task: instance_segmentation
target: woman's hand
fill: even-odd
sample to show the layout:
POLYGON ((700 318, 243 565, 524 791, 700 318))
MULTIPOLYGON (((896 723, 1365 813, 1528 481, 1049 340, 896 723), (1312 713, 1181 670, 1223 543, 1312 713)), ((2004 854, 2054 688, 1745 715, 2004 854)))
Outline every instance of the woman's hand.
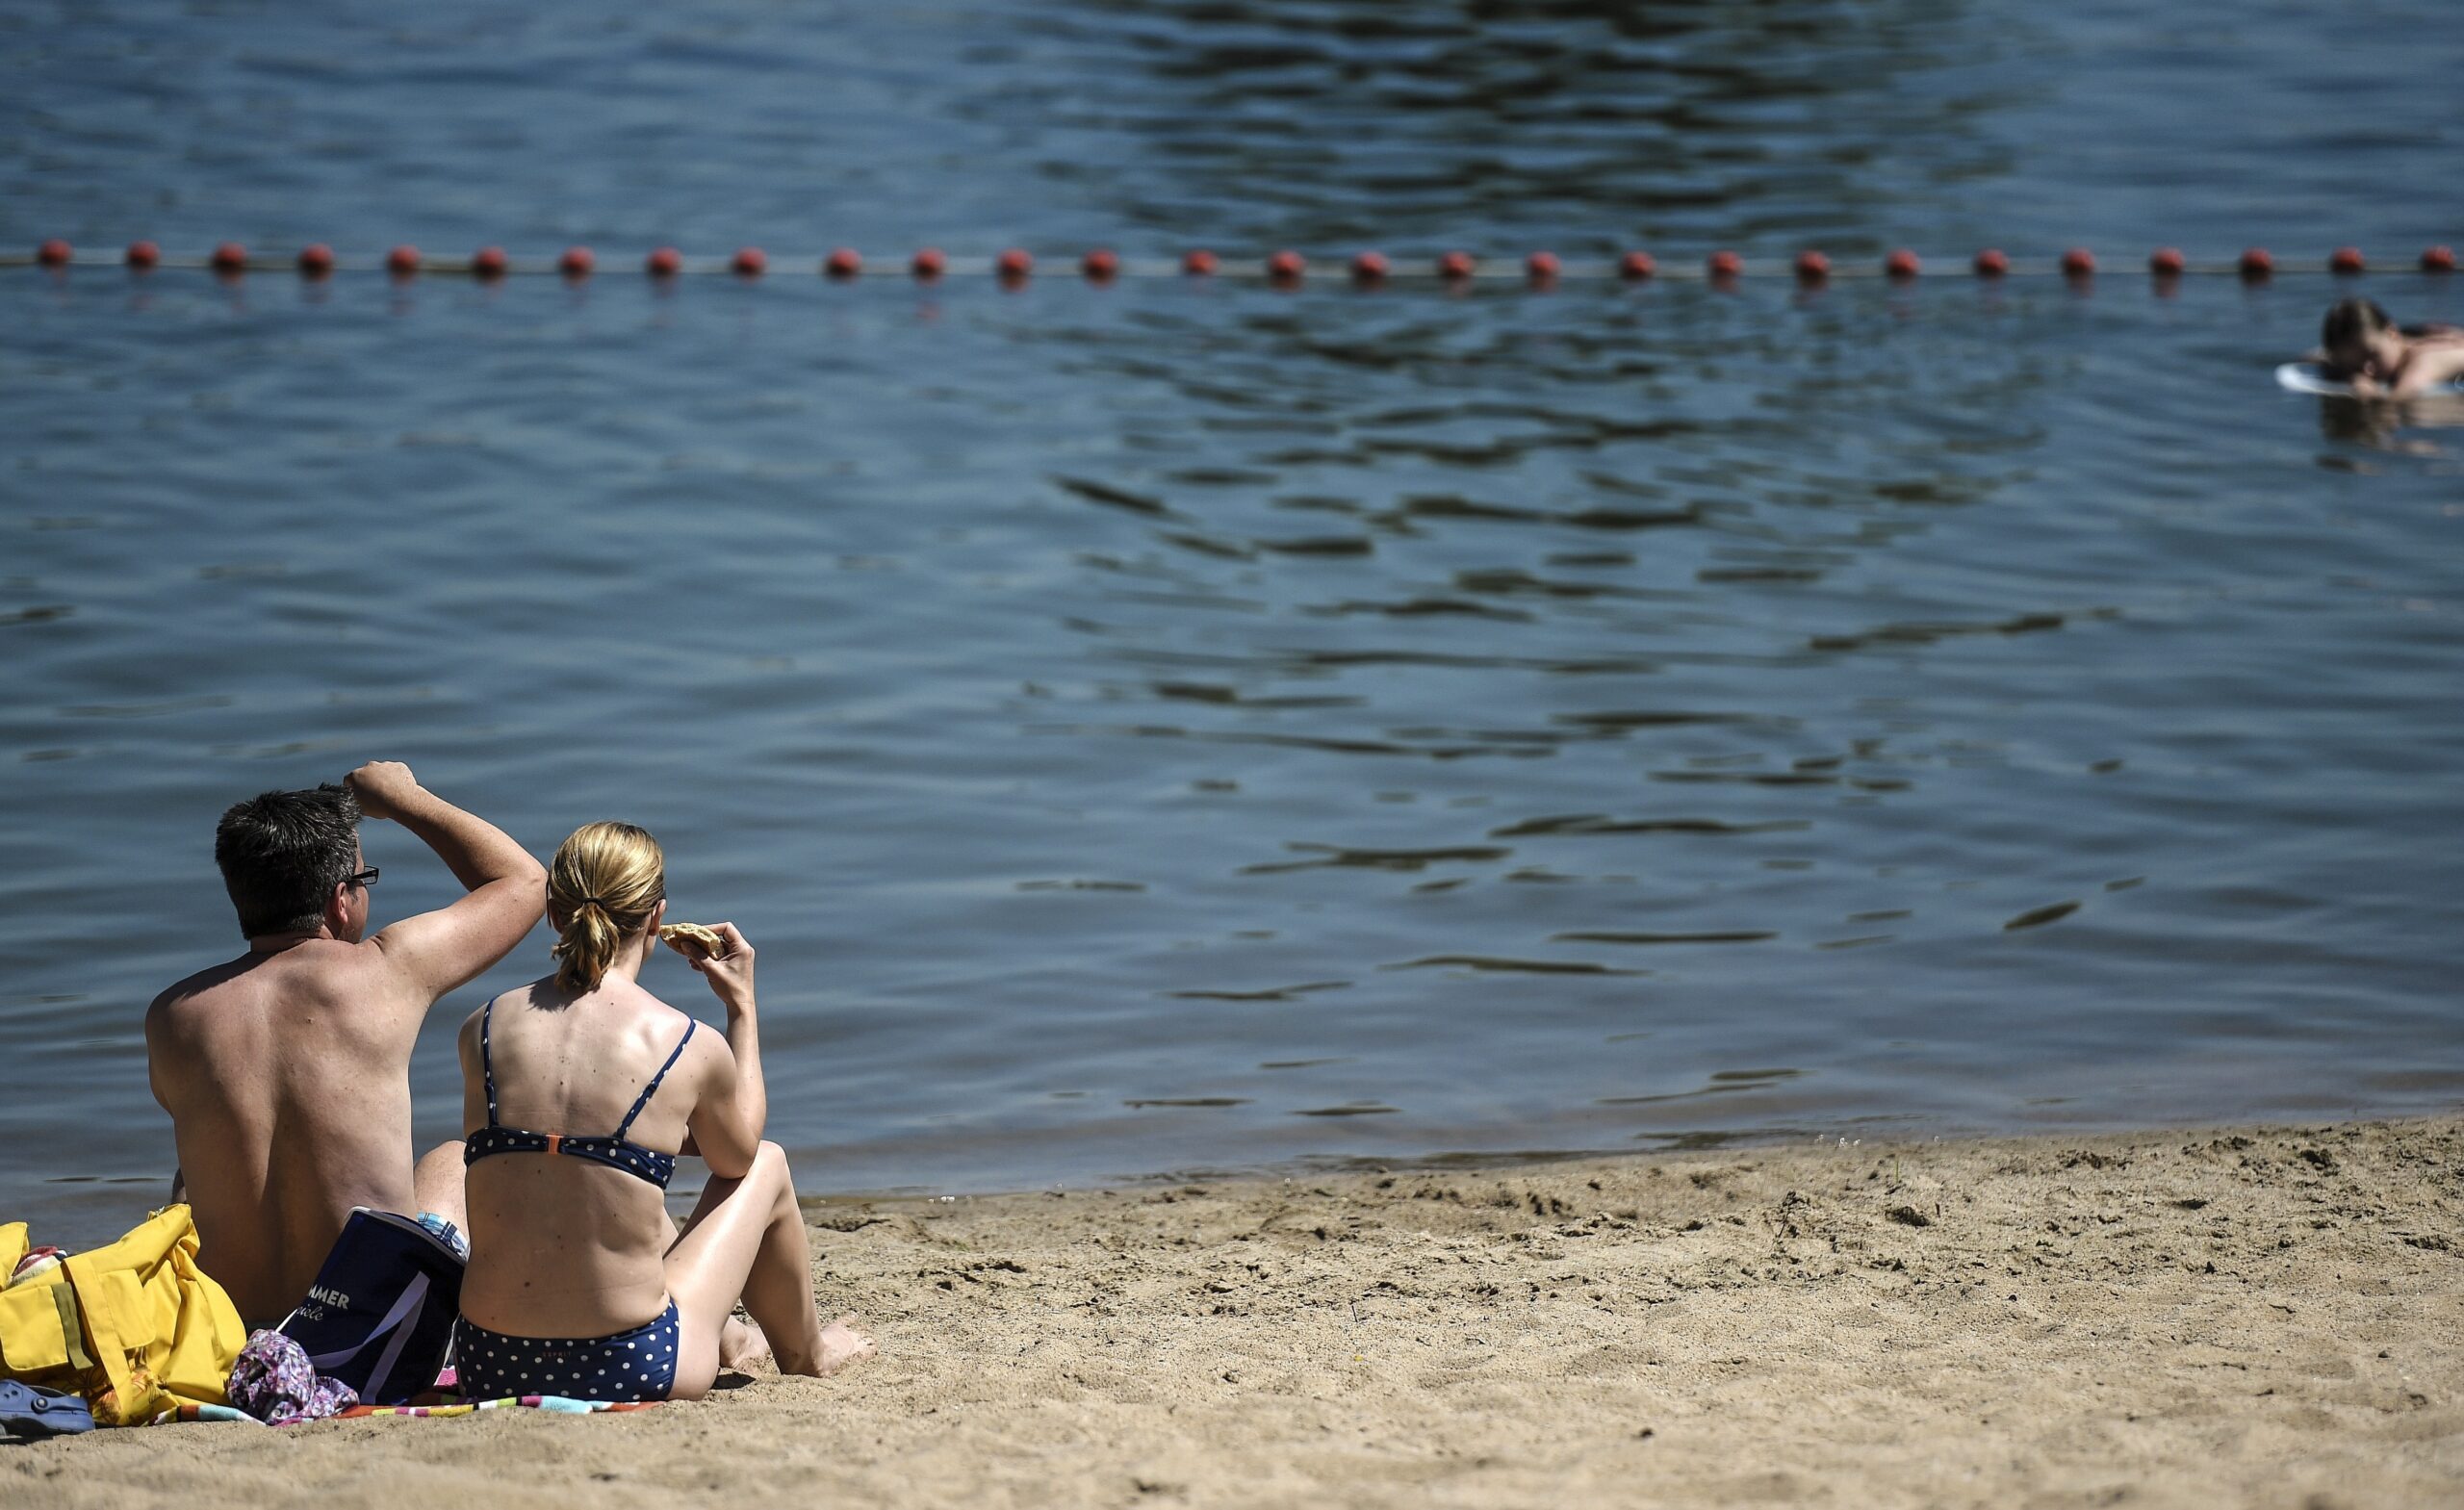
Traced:
POLYGON ((711 926, 726 941, 726 952, 692 960, 691 967, 705 976, 717 997, 732 1014, 754 1011, 756 951, 732 922, 721 922, 711 926))

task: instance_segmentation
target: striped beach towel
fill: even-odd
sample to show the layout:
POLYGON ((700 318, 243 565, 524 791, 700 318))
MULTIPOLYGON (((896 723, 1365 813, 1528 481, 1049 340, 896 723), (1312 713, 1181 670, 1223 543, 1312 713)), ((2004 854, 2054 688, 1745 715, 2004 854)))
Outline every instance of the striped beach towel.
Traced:
MULTIPOLYGON (((433 1405, 352 1406, 338 1413, 330 1420, 351 1420, 380 1417, 437 1418, 466 1416, 488 1410, 535 1409, 570 1414, 622 1413, 651 1409, 663 1402, 615 1402, 583 1400, 554 1395, 527 1395, 482 1401, 465 1401, 433 1405)), ((232 1421, 265 1424, 244 1413, 229 1406, 186 1404, 156 1416, 151 1424, 189 1422, 232 1421)))

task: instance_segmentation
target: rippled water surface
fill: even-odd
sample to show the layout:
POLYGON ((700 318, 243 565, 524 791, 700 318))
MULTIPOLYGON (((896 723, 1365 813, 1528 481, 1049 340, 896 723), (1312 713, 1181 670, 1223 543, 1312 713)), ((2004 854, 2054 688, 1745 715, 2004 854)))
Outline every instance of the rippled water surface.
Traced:
MULTIPOLYGON (((1360 1159, 2436 1109, 2463 1097, 2464 821, 2464 415, 2369 417, 2273 389, 2340 285, 2309 269, 2342 241, 2392 267, 2464 232, 2451 188, 2464 37, 2447 6, 2246 6, 2192 25, 2120 6, 1923 3, 1390 6, 1228 2, 911 6, 0 6, 0 244, 251 246, 601 248, 593 282, 0 269, 0 1210, 81 1237, 116 1225, 171 1162, 138 1028, 154 991, 236 947, 209 848, 223 805, 391 756, 545 852, 578 821, 625 816, 666 841, 680 913, 734 919, 760 944, 774 1126, 812 1189, 977 1189, 1360 1159), (1152 258, 1186 248, 1563 255, 1928 251, 1919 283, 1388 286, 1138 279, 1091 288, 1059 270, 1096 243, 1152 258), (808 256, 844 242, 886 263, 929 241, 966 256, 1027 244, 1048 270, 1030 286, 814 278, 808 256), (2156 288, 2134 267, 2158 243, 2219 258, 2271 243, 2286 274, 2156 288), (707 255, 760 242, 774 274, 652 285, 629 269, 657 242, 707 255), (2106 256, 2092 285, 1955 272, 1978 244, 2040 258, 2078 241, 2106 256)), ((424 1139, 456 1131, 450 1027, 483 996, 547 967, 545 934, 438 1012, 414 1072, 424 1139)), ((370 826, 380 917, 444 902, 450 883, 399 830, 370 826)), ((2464 320, 2459 279, 2386 270, 2362 285, 2401 318, 2464 320)), ((701 985, 670 960, 653 985, 693 1003, 701 985)))

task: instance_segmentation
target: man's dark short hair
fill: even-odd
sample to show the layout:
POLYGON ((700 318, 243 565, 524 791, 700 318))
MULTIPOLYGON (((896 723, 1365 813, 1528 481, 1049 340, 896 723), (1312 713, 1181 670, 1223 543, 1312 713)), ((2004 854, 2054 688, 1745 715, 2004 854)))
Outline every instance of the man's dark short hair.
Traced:
POLYGON ((354 795, 345 786, 327 782, 310 790, 269 792, 227 808, 218 827, 215 855, 244 936, 317 930, 335 886, 354 874, 357 867, 357 826, 362 816, 354 795))

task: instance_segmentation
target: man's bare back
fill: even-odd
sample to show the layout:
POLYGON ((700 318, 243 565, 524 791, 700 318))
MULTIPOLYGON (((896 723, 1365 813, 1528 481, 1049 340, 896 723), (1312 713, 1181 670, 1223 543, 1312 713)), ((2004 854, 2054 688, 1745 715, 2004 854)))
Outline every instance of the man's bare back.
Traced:
POLYGON ((542 914, 545 872, 503 832, 421 790, 405 766, 377 762, 350 774, 350 801, 321 793, 270 794, 226 813, 217 859, 255 874, 273 869, 295 897, 250 921, 247 879, 230 882, 251 947, 243 957, 185 979, 153 1002, 144 1021, 155 1097, 170 1114, 185 1184, 200 1233, 200 1265, 225 1288, 250 1324, 274 1322, 300 1300, 354 1205, 415 1214, 424 1206, 459 1216, 459 1146, 421 1166, 438 1171, 441 1190, 415 1187, 408 1070, 418 1031, 433 1002, 504 957, 542 914), (449 908, 403 920, 366 939, 368 878, 346 818, 399 820, 437 852, 470 892, 449 908))

